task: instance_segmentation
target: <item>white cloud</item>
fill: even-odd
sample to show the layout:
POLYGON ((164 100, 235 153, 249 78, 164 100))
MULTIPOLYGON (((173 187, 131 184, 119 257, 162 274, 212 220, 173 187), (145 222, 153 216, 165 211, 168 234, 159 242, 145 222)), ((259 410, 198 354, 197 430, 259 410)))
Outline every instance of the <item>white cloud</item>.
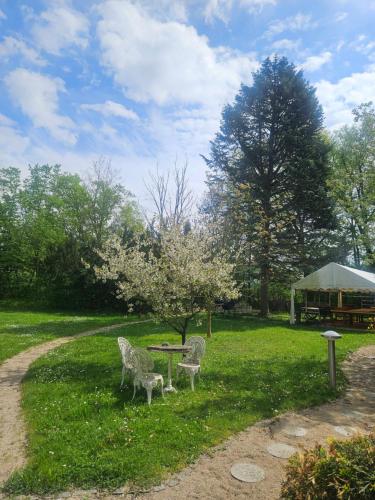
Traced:
POLYGON ((29 139, 21 134, 18 130, 15 122, 4 115, 0 114, 0 162, 1 166, 13 166, 15 161, 17 163, 25 152, 30 143, 29 139))
POLYGON ((258 12, 262 10, 265 6, 269 6, 276 5, 278 0, 205 0, 204 17, 207 22, 212 22, 216 18, 226 22, 229 20, 230 14, 232 9, 235 5, 251 13, 258 12))
POLYGON ((261 11, 264 7, 276 5, 279 0, 132 0, 132 3, 145 10, 153 17, 163 21, 172 20, 187 22, 191 15, 202 15, 205 21, 210 23, 217 19, 227 23, 229 20, 233 9, 236 7, 250 13, 256 13, 261 11))
POLYGON ((304 70, 304 71, 311 72, 315 71, 319 69, 324 65, 331 61, 332 57, 332 53, 328 51, 325 51, 321 53, 322 54, 307 57, 307 58, 304 63, 300 64, 300 68, 304 70))
POLYGON ((31 30, 35 43, 41 48, 47 52, 58 56, 62 50, 75 45, 82 48, 86 47, 88 43, 88 35, 89 25, 88 21, 84 15, 76 10, 72 9, 63 2, 60 2, 53 5, 41 13, 37 18, 33 17, 35 20, 31 30))
POLYGON ((354 50, 366 56, 371 56, 375 51, 375 41, 373 40, 368 39, 367 35, 362 34, 358 35, 356 39, 349 44, 349 47, 354 50))
POLYGON ((16 123, 11 119, 4 115, 0 113, 0 126, 7 126, 12 127, 16 125, 16 123))
MULTIPOLYGON (((98 24, 98 37, 102 51, 101 61, 127 96, 136 101, 147 102, 148 119, 142 122, 143 148, 137 148, 137 156, 149 155, 148 165, 170 166, 176 156, 182 163, 187 159, 192 169, 196 188, 201 192, 205 166, 199 154, 208 154, 209 142, 219 129, 220 117, 224 104, 231 101, 239 90, 241 82, 247 83, 251 82, 251 72, 259 67, 254 54, 245 54, 223 47, 212 47, 206 37, 199 35, 194 27, 173 21, 163 21, 150 15, 149 11, 141 10, 139 6, 123 1, 110 0, 102 4, 97 11, 101 18, 98 24)), ((113 137, 113 131, 107 128, 102 132, 113 137)))
POLYGON ((270 5, 276 5, 278 0, 239 0, 239 6, 247 9, 251 12, 260 10, 264 7, 270 5))
POLYGON ((362 103, 375 100, 375 71, 371 71, 360 73, 354 73, 350 76, 342 78, 336 83, 332 83, 326 80, 322 80, 316 84, 318 97, 323 106, 325 113, 327 125, 331 128, 336 128, 351 122, 353 118, 351 111, 354 107, 362 103))
POLYGON ((300 49, 301 44, 301 40, 293 40, 285 38, 283 39, 277 40, 273 42, 271 46, 274 50, 279 51, 296 51, 300 49))
POLYGON ((18 54, 30 63, 41 66, 44 66, 46 63, 40 56, 37 51, 30 47, 28 47, 24 41, 11 36, 6 36, 0 44, 0 59, 8 60, 11 57, 18 54))
POLYGON ((30 71, 22 68, 18 68, 9 73, 4 79, 9 93, 16 105, 20 107, 22 111, 32 122, 35 127, 46 129, 54 138, 67 144, 75 144, 76 140, 76 136, 74 132, 75 126, 71 118, 58 114, 58 96, 59 92, 65 92, 65 86, 63 80, 46 76, 39 73, 30 71))
POLYGON ((219 128, 221 109, 215 110, 203 108, 189 110, 184 109, 165 114, 156 109, 151 113, 149 125, 149 133, 158 144, 158 156, 173 158, 177 156, 181 162, 187 158, 194 165, 200 165, 204 172, 204 166, 201 161, 200 154, 206 155, 209 153, 210 143, 219 128))
POLYGON ((8 18, 7 17, 5 13, 0 9, 0 20, 4 20, 8 18))
POLYGON ((160 20, 174 20, 186 22, 188 18, 188 7, 192 0, 136 0, 132 2, 135 3, 143 10, 146 10, 152 17, 156 17, 160 20))
POLYGON ((97 112, 102 114, 105 116, 113 116, 133 120, 139 120, 138 115, 133 111, 127 108, 121 104, 110 100, 108 100, 103 103, 97 104, 82 104, 80 107, 85 110, 89 110, 97 112))
POLYGON ((102 19, 98 22, 98 36, 102 51, 101 62, 113 76, 116 83, 122 87, 127 96, 137 101, 153 101, 160 105, 171 103, 223 103, 237 91, 241 82, 250 79, 250 73, 258 66, 254 56, 243 54, 224 47, 211 48, 207 38, 199 35, 194 27, 173 21, 163 22, 154 19, 134 5, 127 1, 109 0, 101 5, 98 9, 102 19))
POLYGON ((345 42, 344 40, 340 40, 337 44, 336 47, 336 51, 339 52, 340 52, 343 47, 345 46, 345 42))
POLYGON ((335 23, 336 22, 340 22, 344 20, 348 17, 348 13, 346 12, 337 12, 334 18, 335 23))
POLYGON ((227 23, 232 6, 233 2, 232 0, 208 0, 204 8, 204 12, 203 12, 206 22, 212 22, 215 18, 227 23))
POLYGON ((305 31, 314 28, 318 26, 317 22, 312 20, 312 16, 300 13, 293 16, 282 19, 276 20, 270 23, 268 29, 264 34, 264 38, 271 38, 284 32, 291 31, 291 32, 300 31, 305 31))

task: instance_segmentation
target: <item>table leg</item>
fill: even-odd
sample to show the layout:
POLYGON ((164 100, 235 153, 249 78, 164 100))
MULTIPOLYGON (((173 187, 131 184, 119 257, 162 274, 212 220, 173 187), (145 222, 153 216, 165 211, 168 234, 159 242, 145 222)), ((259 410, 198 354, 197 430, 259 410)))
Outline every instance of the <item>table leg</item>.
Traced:
POLYGON ((172 385, 172 359, 173 355, 174 354, 170 353, 168 355, 168 381, 167 385, 164 390, 166 392, 177 392, 175 388, 172 385))

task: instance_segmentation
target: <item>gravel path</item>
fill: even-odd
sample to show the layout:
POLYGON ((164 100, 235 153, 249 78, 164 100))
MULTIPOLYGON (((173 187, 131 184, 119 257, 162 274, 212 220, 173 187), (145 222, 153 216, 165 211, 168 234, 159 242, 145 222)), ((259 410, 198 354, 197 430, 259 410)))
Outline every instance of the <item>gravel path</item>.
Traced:
POLYGON ((7 479, 14 470, 24 466, 26 459, 26 433, 25 426, 21 409, 21 382, 32 363, 38 358, 59 346, 72 341, 78 338, 108 332, 122 327, 145 322, 150 320, 130 322, 103 327, 67 337, 63 337, 39 345, 28 349, 9 359, 0 365, 0 484, 7 479))
MULTIPOLYGON (((148 491, 132 491, 126 486, 111 494, 100 493, 95 490, 66 492, 48 498, 63 498, 86 499, 100 498, 110 500, 121 498, 144 500, 183 500, 187 499, 220 500, 242 499, 251 500, 273 500, 279 498, 280 488, 284 475, 284 466, 290 453, 312 446, 317 442, 323 443, 328 437, 345 438, 357 433, 368 433, 375 430, 375 344, 360 349, 349 356, 342 366, 350 385, 343 398, 316 408, 308 409, 295 413, 287 413, 279 417, 260 422, 237 434, 199 458, 194 464, 148 491), (256 466, 257 474, 261 468, 261 481, 250 483, 237 480, 231 474, 232 467, 238 464, 250 464, 256 466)), ((7 421, 8 429, 0 438, 0 473, 4 478, 15 468, 24 465, 25 435, 20 410, 20 382, 30 363, 49 350, 72 339, 60 339, 15 356, 0 368, 0 420, 7 421), (9 408, 3 410, 4 401, 9 408), (3 467, 7 467, 5 475, 3 467)), ((94 331, 85 334, 98 333, 94 331)))

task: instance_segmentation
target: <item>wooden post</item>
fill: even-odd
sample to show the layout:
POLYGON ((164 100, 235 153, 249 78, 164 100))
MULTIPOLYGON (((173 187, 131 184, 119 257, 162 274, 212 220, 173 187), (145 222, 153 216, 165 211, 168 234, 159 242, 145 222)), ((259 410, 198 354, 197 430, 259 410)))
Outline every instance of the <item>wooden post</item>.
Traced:
POLYGON ((212 310, 210 306, 207 311, 207 337, 210 338, 212 337, 212 310))

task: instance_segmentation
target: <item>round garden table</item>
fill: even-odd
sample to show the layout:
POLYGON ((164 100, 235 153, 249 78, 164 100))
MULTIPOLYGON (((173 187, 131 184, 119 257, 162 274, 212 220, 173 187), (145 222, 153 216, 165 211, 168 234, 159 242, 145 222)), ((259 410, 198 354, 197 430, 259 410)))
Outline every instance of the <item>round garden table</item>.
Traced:
POLYGON ((192 346, 178 345, 171 345, 152 345, 147 347, 147 351, 159 352, 163 352, 168 354, 168 383, 164 390, 166 392, 177 392, 175 388, 172 385, 172 360, 173 354, 180 353, 184 354, 189 352, 192 350, 192 346))

